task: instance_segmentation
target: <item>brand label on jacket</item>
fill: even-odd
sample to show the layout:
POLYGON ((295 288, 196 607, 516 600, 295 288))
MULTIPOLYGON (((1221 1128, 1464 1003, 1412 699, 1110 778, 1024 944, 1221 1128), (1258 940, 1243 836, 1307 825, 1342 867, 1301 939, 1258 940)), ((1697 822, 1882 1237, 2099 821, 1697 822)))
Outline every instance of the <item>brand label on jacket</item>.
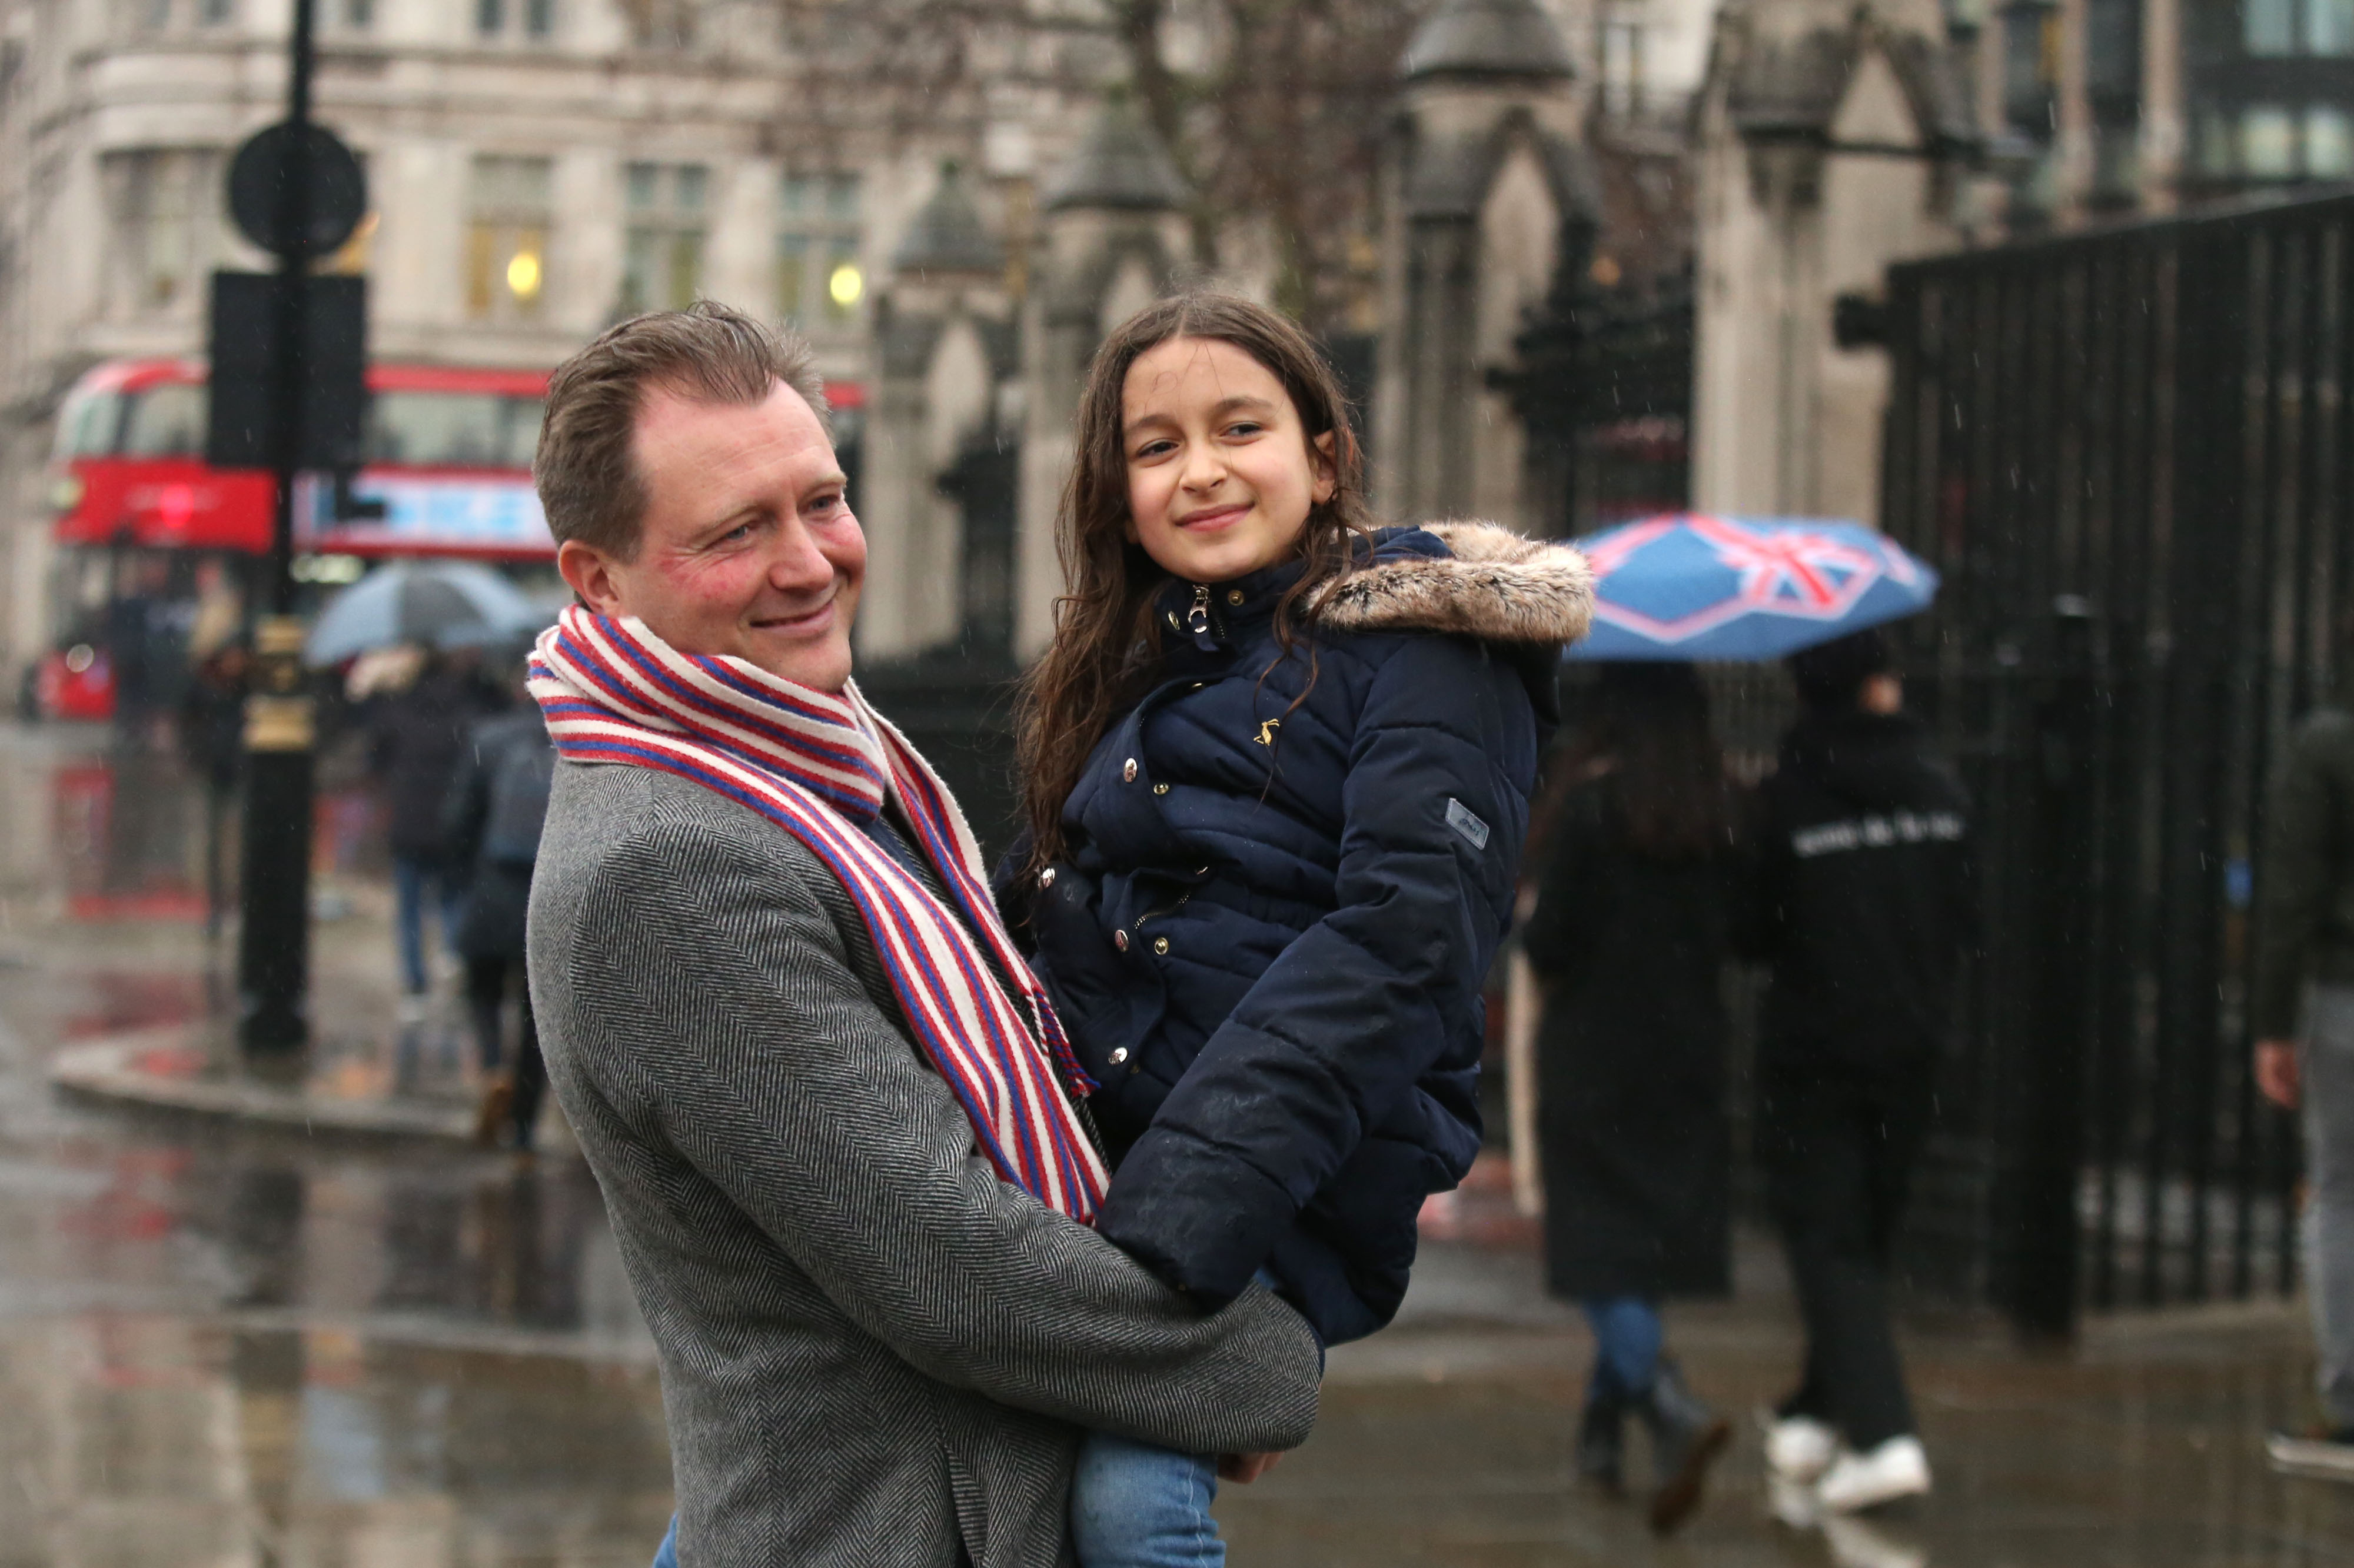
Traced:
POLYGON ((1806 859, 1836 853, 1930 842, 1956 842, 1964 837, 1965 824, 1961 815, 1949 811, 1921 813, 1901 810, 1889 815, 1875 814, 1801 829, 1791 835, 1792 851, 1797 858, 1806 859))
POLYGON ((1458 800, 1450 797, 1447 801, 1446 819, 1448 824, 1476 849, 1484 850, 1490 837, 1490 831, 1487 823, 1458 800))

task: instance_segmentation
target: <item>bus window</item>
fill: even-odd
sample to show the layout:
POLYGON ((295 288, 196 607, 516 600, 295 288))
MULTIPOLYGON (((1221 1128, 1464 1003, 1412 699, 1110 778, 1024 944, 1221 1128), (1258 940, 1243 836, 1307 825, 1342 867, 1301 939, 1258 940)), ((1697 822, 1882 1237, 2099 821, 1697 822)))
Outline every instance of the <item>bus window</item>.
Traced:
POLYGON ((197 385, 164 383, 131 395, 120 450, 124 455, 153 457, 199 457, 204 452, 207 408, 206 388, 197 385))
POLYGON ((528 470, 535 445, 542 401, 497 394, 435 391, 382 391, 371 399, 366 451, 368 462, 423 467, 454 467, 528 470))
POLYGON ((117 449, 123 399, 118 392, 106 391, 90 394, 69 404, 59 419, 56 456, 61 461, 74 458, 109 456, 117 449))

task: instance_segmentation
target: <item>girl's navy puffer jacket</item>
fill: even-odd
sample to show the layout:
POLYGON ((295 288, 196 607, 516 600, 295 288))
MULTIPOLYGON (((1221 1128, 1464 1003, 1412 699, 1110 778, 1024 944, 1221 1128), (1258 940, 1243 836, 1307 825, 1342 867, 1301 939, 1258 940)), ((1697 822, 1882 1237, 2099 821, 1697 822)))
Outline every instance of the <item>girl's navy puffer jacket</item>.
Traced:
POLYGON ((1119 1164, 1098 1228, 1178 1287, 1214 1305, 1234 1298, 1264 1265, 1330 1344, 1363 1336, 1388 1322, 1405 1289, 1422 1200, 1460 1181, 1480 1143, 1475 1079, 1485 1032, 1481 986, 1511 914, 1529 796, 1553 707, 1559 646, 1585 630, 1591 577, 1577 554, 1479 524, 1380 531, 1368 561, 1310 600, 1288 653, 1273 633, 1273 612, 1296 563, 1221 585, 1171 584, 1160 602, 1162 649, 1149 694, 1098 744, 1063 811, 1066 858, 1036 885, 1000 890, 1098 1091, 1090 1103, 1119 1164))

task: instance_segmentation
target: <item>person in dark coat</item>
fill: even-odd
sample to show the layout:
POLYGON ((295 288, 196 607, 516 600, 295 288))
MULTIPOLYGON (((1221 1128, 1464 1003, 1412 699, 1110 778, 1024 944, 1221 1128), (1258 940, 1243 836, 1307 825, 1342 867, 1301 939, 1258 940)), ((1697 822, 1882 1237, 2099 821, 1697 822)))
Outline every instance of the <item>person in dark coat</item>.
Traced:
POLYGON ((477 722, 460 758, 444 809, 441 837, 455 857, 471 866, 451 944, 464 961, 466 991, 482 1070, 490 1078, 477 1132, 482 1142, 494 1141, 502 1122, 509 1126, 514 1148, 529 1151, 546 1080, 529 990, 525 980, 526 920, 533 873, 554 774, 556 754, 536 703, 477 722), (521 1022, 510 1069, 504 1041, 505 1003, 511 988, 517 997, 521 1022))
POLYGON ((1967 795, 1919 721, 1902 712, 1902 690, 1885 638, 1870 630, 1796 656, 1790 664, 1805 712, 1783 739, 1777 769, 1759 789, 1757 945, 1773 969, 1760 1020, 1755 1145, 1806 1320, 1807 1357, 1802 1385, 1780 1404, 1767 1437, 1767 1462, 1781 1483, 1811 1489, 1822 1508, 1845 1513, 1928 1490, 1930 1481, 1889 1319, 1886 1276, 1914 1163, 1931 1126, 1936 1070, 1949 1025, 1959 961, 1975 935, 1967 795))
POLYGON ((442 810, 470 727, 491 705, 472 673, 439 652, 429 654, 414 683, 384 700, 371 725, 371 765, 386 796, 388 811, 387 832, 395 875, 397 936, 407 1015, 413 1020, 429 986, 423 932, 428 901, 435 906, 443 945, 451 947, 462 904, 464 867, 442 836, 442 810))
POLYGON ((203 787, 206 812, 205 848, 207 938, 218 935, 228 906, 228 893, 225 850, 226 828, 244 766, 244 707, 251 655, 243 641, 230 641, 199 663, 182 696, 180 736, 184 756, 203 787))
POLYGON ((1662 1350, 1661 1298, 1723 1294, 1728 1287, 1729 1141, 1723 1099, 1726 1022, 1720 987, 1740 892, 1732 799, 1710 725, 1705 689, 1689 663, 1603 665, 1580 736, 1558 763, 1564 784, 1533 860, 1539 895, 1522 939, 1527 959, 1546 988, 1538 1056, 1548 1282, 1553 1293, 1584 1305, 1598 1348, 1577 1448, 1580 1472, 1615 1493, 1620 1487, 1625 1418, 1638 1413, 1653 1432, 1653 1527, 1670 1531, 1696 1508, 1708 1467, 1728 1445, 1730 1425, 1691 1394, 1662 1350))
MULTIPOLYGON (((1561 646, 1585 630, 1591 574, 1575 552, 1475 523, 1378 529, 1364 512, 1344 397, 1311 341, 1272 311, 1231 297, 1193 294, 1148 307, 1098 351, 1080 418, 1080 465, 1060 525, 1064 559, 1079 565, 1055 643, 1032 676, 1024 724, 1030 836, 1002 880, 1002 899, 1096 1089, 1088 1103, 1117 1166, 1097 1230, 1205 1307, 1228 1302, 1263 1275, 1305 1314, 1326 1345, 1365 1336, 1391 1319, 1407 1286, 1423 1200, 1458 1182, 1480 1146, 1475 1080, 1484 1036, 1481 986, 1512 911, 1522 841, 1561 646)), ((1161 1452, 1091 1435, 1075 1481, 1074 1519, 1082 1567, 1225 1560, 1204 1503, 1177 1519, 1129 1500, 1213 1496, 1210 1457, 1161 1452)))

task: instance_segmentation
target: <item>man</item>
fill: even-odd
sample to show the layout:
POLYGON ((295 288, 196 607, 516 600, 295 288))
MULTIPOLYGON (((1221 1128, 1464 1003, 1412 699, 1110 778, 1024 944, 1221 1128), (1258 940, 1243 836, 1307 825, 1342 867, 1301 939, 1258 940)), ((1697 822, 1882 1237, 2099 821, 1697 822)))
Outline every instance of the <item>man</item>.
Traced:
POLYGON ((1935 1078, 1962 948, 1973 927, 1967 852, 1967 796, 1933 749, 1925 727, 1902 712, 1902 689, 1882 633, 1870 630, 1796 656, 1790 662, 1804 712, 1784 739, 1777 771, 1760 787, 1758 944, 1773 967, 1759 1032, 1757 1150, 1767 1177, 1769 1205, 1785 1240, 1808 1335, 1803 1383, 1770 1418, 1766 1452, 1776 1482, 1810 1506, 1844 1514, 1930 1489, 1889 1317, 1885 1277, 1914 1164, 1930 1125, 1935 1078))
POLYGON ((2268 1446, 2274 1463, 2285 1469, 2354 1478, 2354 715, 2327 708, 2309 716, 2296 733, 2272 802, 2263 863, 2264 894, 2253 973, 2254 1073, 2260 1090, 2278 1106, 2304 1111, 2310 1192, 2307 1237, 2322 1425, 2303 1436, 2275 1435, 2268 1446), (2301 1050, 2296 1037, 2302 1006, 2306 1026, 2301 1050))
POLYGON ((807 349, 724 307, 703 304, 620 324, 556 372, 535 470, 564 575, 581 602, 542 643, 534 679, 560 755, 531 899, 528 969, 552 1081, 601 1184, 641 1305, 659 1346, 679 1498, 676 1555, 689 1566, 851 1563, 1014 1565, 1068 1562, 1066 1493, 1079 1431, 1098 1428, 1196 1453, 1255 1454, 1296 1446, 1312 1424, 1320 1353, 1303 1319, 1261 1287, 1206 1318, 1085 1225, 1103 1172, 1067 1090, 1068 1050, 989 907, 976 848, 928 768, 856 695, 849 637, 865 564, 807 349))

